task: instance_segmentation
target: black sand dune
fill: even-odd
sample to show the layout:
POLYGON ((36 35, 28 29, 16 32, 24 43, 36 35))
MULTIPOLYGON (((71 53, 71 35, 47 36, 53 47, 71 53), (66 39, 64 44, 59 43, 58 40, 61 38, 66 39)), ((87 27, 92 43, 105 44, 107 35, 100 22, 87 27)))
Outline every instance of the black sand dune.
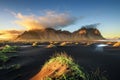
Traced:
POLYGON ((100 68, 101 72, 104 72, 105 76, 107 76, 108 80, 119 80, 120 66, 120 48, 110 48, 108 47, 104 48, 103 52, 101 51, 95 51, 96 46, 87 46, 77 45, 73 45, 71 46, 62 46, 64 47, 59 46, 52 48, 45 48, 45 46, 33 47, 28 47, 20 48, 18 52, 16 53, 10 53, 11 55, 13 54, 17 54, 18 56, 14 58, 11 58, 13 59, 5 64, 7 65, 16 64, 20 64, 21 66, 21 68, 16 70, 0 70, 0 80, 28 80, 34 76, 38 72, 39 72, 42 66, 50 57, 51 56, 58 52, 65 52, 69 55, 71 55, 76 62, 77 63, 84 68, 88 72, 95 70, 97 69, 95 68, 100 68))

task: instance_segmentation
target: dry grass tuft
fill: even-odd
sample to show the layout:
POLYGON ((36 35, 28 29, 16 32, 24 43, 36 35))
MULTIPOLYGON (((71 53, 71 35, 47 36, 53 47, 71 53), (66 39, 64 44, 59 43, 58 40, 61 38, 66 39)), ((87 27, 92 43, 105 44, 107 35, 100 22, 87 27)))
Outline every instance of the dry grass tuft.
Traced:
POLYGON ((38 42, 36 42, 32 43, 33 48, 34 47, 37 47, 38 46, 38 42))
POLYGON ((70 79, 74 80, 78 80, 78 79, 83 80, 87 77, 85 77, 85 73, 83 73, 81 69, 80 69, 78 65, 75 64, 72 58, 64 53, 59 53, 61 54, 57 54, 50 58, 52 59, 48 60, 49 61, 44 64, 46 65, 44 65, 39 73, 30 80, 72 80, 70 79))
POLYGON ((49 46, 48 44, 46 48, 52 48, 56 46, 53 44, 49 44, 49 46))
POLYGON ((108 42, 105 44, 111 45, 114 43, 112 42, 108 42))
POLYGON ((63 42, 59 45, 62 46, 66 46, 67 44, 67 42, 63 42))
POLYGON ((116 42, 114 45, 113 43, 113 47, 120 47, 120 42, 116 42))

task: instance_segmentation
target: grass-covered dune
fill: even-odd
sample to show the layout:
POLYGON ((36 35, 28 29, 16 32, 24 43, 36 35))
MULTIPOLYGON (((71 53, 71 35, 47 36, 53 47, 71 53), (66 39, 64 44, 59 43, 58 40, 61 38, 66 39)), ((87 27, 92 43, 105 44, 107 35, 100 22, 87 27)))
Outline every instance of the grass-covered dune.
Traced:
POLYGON ((74 63, 73 59, 65 54, 58 54, 56 55, 49 60, 47 61, 49 62, 46 62, 41 70, 36 76, 31 79, 32 80, 74 80, 72 79, 76 80, 78 79, 82 80, 86 80, 86 75, 78 65, 74 63))
POLYGON ((39 73, 32 78, 31 80, 108 80, 103 76, 101 76, 98 72, 96 75, 96 72, 92 74, 88 74, 83 68, 76 64, 72 58, 64 53, 59 53, 61 54, 57 54, 49 59, 43 66, 39 73))

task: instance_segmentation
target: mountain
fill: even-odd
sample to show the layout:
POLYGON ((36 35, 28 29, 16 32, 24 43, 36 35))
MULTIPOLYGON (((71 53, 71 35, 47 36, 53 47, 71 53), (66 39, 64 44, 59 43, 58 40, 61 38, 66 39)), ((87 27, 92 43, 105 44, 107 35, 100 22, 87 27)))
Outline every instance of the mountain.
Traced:
POLYGON ((33 40, 48 41, 69 41, 84 40, 91 40, 95 39, 93 40, 100 39, 104 39, 101 34, 99 30, 95 28, 86 28, 84 27, 72 33, 68 31, 56 30, 51 28, 47 28, 43 30, 32 30, 26 31, 20 35, 18 36, 17 36, 16 40, 26 40, 30 41, 33 40))
POLYGON ((87 27, 82 27, 82 28, 74 32, 73 31, 73 36, 74 38, 78 38, 78 37, 84 40, 88 40, 89 38, 89 40, 100 39, 104 39, 100 32, 97 28, 87 27))

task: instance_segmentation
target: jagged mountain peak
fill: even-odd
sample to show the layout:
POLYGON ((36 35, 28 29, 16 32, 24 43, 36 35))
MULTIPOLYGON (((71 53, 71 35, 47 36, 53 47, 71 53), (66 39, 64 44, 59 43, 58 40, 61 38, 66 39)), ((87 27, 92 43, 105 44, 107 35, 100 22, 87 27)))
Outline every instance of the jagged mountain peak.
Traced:
POLYGON ((26 31, 17 37, 16 40, 42 40, 45 41, 43 40, 48 41, 70 41, 83 40, 87 40, 88 38, 88 40, 92 39, 90 40, 95 39, 104 39, 101 34, 99 30, 96 28, 86 28, 84 27, 72 33, 68 31, 57 30, 52 28, 48 28, 40 30, 34 30, 26 31))

